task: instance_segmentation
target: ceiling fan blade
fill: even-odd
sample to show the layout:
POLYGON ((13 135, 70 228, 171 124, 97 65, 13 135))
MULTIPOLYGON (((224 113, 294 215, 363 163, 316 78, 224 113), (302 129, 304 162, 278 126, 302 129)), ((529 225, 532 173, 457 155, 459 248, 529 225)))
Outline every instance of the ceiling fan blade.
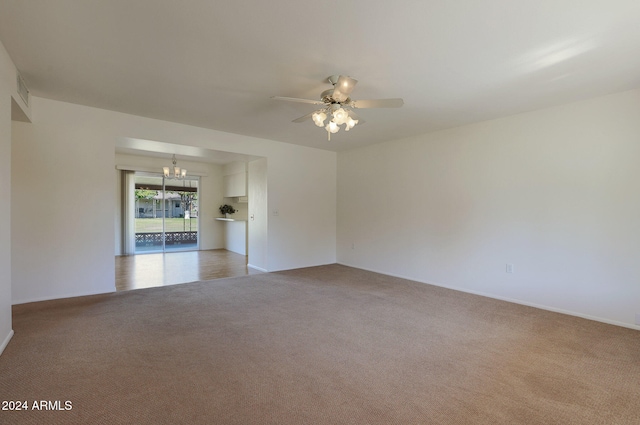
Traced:
POLYGON ((401 107, 404 103, 403 99, 399 98, 395 98, 391 99, 381 99, 359 100, 352 100, 352 106, 356 108, 396 108, 401 107))
POLYGON ((358 81, 350 77, 340 75, 335 85, 334 91, 332 96, 334 100, 338 102, 342 102, 346 100, 349 96, 349 95, 353 90, 358 81))
POLYGON ((310 113, 296 119, 291 122, 297 123, 300 123, 305 121, 311 118, 312 116, 316 111, 310 113))
POLYGON ((298 98, 287 97, 277 96, 272 96, 271 99, 288 101, 302 103, 306 103, 310 104, 321 105, 325 103, 319 100, 315 100, 298 98))

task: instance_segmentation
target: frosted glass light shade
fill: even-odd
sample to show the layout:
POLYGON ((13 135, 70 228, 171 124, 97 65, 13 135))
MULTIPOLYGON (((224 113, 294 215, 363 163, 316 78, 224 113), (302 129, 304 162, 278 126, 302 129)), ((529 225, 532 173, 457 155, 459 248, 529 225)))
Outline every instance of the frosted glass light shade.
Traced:
POLYGON ((349 117, 346 122, 345 131, 348 131, 355 126, 358 122, 358 120, 355 120, 350 117, 349 117))
POLYGON ((339 127, 334 121, 330 121, 325 128, 328 132, 332 133, 336 133, 339 131, 339 127))
POLYGON ((338 125, 344 124, 349 118, 349 116, 346 110, 342 108, 339 108, 333 112, 333 121, 338 125))
POLYGON ((312 118, 314 122, 318 127, 322 127, 324 126, 324 122, 327 117, 327 116, 324 112, 320 111, 319 112, 315 112, 312 116, 312 118))

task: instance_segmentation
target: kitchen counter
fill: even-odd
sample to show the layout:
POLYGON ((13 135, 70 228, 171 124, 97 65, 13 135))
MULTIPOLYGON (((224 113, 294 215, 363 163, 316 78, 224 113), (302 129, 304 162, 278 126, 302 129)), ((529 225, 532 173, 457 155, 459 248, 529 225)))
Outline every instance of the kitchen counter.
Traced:
POLYGON ((217 217, 215 220, 227 222, 224 226, 225 249, 245 256, 247 252, 247 219, 240 219, 217 217))

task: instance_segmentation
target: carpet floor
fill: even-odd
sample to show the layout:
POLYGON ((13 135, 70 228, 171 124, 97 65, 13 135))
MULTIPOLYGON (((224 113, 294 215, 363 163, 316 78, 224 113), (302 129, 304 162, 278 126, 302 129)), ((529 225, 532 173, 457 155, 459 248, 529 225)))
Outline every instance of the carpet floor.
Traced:
POLYGON ((14 337, 0 357, 0 399, 9 410, 0 410, 0 423, 7 424, 553 424, 640 424, 640 332, 632 330, 341 266, 333 265, 14 306, 14 337), (18 410, 8 401, 26 402, 27 410, 18 410))

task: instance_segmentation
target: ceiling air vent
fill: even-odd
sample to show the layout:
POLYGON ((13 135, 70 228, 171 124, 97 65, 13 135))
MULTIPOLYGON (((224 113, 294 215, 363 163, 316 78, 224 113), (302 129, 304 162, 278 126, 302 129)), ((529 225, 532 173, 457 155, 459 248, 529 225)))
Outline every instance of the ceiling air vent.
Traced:
POLYGON ((23 79, 19 73, 17 73, 17 90, 19 94, 27 106, 29 106, 29 91, 23 79))

